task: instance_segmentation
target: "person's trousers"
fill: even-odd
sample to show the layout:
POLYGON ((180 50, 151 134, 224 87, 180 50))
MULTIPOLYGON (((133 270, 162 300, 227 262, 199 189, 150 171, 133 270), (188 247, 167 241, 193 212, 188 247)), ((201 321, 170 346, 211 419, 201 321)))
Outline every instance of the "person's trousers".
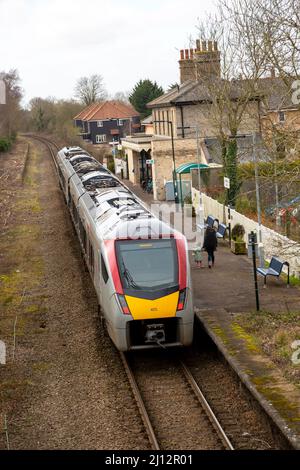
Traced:
POLYGON ((208 263, 212 262, 213 265, 215 260, 214 253, 214 251, 213 250, 211 251, 207 251, 208 255, 208 263))

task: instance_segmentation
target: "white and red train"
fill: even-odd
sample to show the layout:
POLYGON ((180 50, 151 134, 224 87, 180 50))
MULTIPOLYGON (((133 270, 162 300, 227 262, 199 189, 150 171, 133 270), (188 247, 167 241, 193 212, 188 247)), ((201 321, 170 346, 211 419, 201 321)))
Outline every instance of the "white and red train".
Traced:
POLYGON ((192 342, 194 318, 190 272, 186 239, 182 234, 171 228, 153 215, 133 193, 117 178, 95 159, 78 147, 65 147, 58 152, 56 158, 59 179, 97 295, 102 314, 105 319, 109 335, 117 348, 122 351, 163 346, 167 347, 183 345, 188 345, 192 342))

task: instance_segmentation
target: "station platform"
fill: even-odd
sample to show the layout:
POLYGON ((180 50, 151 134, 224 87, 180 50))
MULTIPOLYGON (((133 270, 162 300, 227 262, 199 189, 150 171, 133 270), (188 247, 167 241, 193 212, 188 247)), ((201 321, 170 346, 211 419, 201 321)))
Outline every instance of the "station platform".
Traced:
MULTIPOLYGON (((203 268, 199 268, 194 265, 191 252, 190 257, 194 297, 195 315, 198 320, 245 385, 257 399, 261 405, 290 442, 293 447, 300 449, 300 391, 296 386, 287 381, 279 369, 252 341, 251 337, 235 322, 238 316, 256 311, 256 303, 252 262, 247 256, 235 255, 230 251, 227 240, 220 242, 215 257, 215 265, 212 269, 208 269, 207 254, 203 253, 203 268)), ((276 314, 276 312, 300 312, 300 291, 298 287, 287 288, 285 279, 268 277, 267 288, 263 288, 263 278, 258 276, 260 309, 276 314)), ((153 195, 146 193, 137 185, 124 181, 127 186, 142 200, 149 205, 153 202, 153 195)))

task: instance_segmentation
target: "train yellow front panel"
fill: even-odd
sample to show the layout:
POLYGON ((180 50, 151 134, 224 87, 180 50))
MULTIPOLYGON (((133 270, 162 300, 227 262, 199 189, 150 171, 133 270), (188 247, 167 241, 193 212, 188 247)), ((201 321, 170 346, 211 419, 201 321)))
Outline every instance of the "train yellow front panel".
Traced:
POLYGON ((136 320, 148 319, 155 318, 174 317, 176 314, 179 293, 178 291, 171 294, 154 300, 144 299, 139 298, 130 296, 125 296, 128 306, 133 317, 136 320))

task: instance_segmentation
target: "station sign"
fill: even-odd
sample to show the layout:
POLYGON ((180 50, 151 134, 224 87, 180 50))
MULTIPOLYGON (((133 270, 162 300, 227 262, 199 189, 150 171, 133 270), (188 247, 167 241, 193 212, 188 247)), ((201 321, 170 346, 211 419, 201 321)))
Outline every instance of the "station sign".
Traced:
POLYGON ((224 177, 224 187, 228 189, 230 189, 230 179, 228 177, 224 177))

